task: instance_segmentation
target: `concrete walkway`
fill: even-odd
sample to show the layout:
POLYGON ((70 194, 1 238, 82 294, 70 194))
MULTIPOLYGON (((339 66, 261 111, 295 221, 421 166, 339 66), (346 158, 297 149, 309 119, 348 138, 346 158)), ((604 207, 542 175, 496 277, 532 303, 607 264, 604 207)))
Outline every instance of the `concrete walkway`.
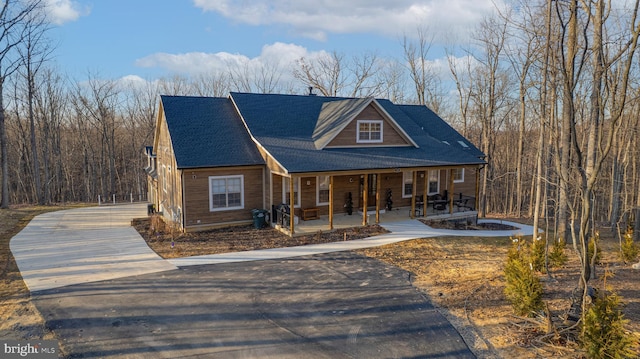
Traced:
POLYGON ((174 265, 164 260, 149 248, 134 228, 130 226, 131 219, 146 216, 146 204, 91 207, 50 212, 37 216, 19 233, 10 240, 10 247, 27 287, 32 292, 71 285, 177 269, 174 265))
POLYGON ((471 230, 457 230, 435 229, 427 226, 417 220, 408 220, 397 222, 380 224, 391 233, 371 237, 363 239, 292 247, 245 251, 239 252, 177 258, 167 260, 177 267, 182 267, 198 265, 228 263, 259 260, 278 259, 361 249, 379 246, 413 239, 446 236, 466 236, 489 237, 519 236, 532 235, 533 227, 513 222, 492 220, 479 220, 479 222, 500 223, 510 225, 520 229, 514 230, 491 231, 471 230))
POLYGON ((390 233, 364 239, 313 245, 198 256, 164 260, 149 248, 144 240, 130 225, 131 219, 146 216, 146 204, 91 207, 51 212, 37 216, 17 235, 11 239, 10 247, 27 286, 31 292, 78 284, 171 270, 186 266, 278 259, 352 250, 378 246, 418 238, 445 236, 498 236, 532 235, 532 227, 510 222, 501 222, 521 229, 510 231, 447 230, 429 228, 417 220, 409 220, 382 224, 390 233))

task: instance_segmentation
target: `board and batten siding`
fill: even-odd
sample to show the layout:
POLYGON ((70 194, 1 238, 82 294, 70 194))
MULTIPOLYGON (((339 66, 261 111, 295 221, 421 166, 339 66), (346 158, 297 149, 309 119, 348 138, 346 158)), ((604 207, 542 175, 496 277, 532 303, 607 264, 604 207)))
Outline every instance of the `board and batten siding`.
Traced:
POLYGON ((201 230, 233 224, 251 223, 253 218, 251 213, 252 209, 264 209, 263 176, 264 166, 248 166, 246 167, 230 167, 214 169, 187 169, 183 170, 184 185, 185 221, 185 230, 201 230), (210 200, 209 177, 214 176, 236 176, 243 175, 244 193, 244 209, 210 211, 210 200))
POLYGON ((356 146, 360 147, 377 146, 406 146, 410 145, 399 133, 385 117, 376 109, 371 105, 369 105, 348 124, 336 137, 332 139, 326 147, 347 147, 356 146), (357 143, 357 136, 358 120, 379 120, 383 121, 383 143, 357 143))

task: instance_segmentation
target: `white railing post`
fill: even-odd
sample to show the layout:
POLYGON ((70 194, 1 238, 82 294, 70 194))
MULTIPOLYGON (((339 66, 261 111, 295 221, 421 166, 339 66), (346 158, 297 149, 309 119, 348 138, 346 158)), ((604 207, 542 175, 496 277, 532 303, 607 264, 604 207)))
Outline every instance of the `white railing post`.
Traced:
POLYGON ((130 193, 130 202, 133 203, 133 196, 131 192, 130 193))
POLYGON ((112 200, 114 205, 116 204, 116 196, 114 193, 112 196, 112 200))
POLYGON ((101 195, 98 195, 98 204, 100 207, 101 203, 101 195))

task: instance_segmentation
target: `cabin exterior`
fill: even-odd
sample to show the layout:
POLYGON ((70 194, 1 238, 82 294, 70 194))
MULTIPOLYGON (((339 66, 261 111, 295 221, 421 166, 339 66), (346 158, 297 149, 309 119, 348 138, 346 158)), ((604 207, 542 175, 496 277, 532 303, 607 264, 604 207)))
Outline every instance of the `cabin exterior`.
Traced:
POLYGON ((425 106, 395 104, 385 99, 238 93, 231 93, 228 98, 161 96, 153 147, 147 147, 149 197, 157 211, 183 231, 195 231, 230 225, 250 223, 255 220, 256 208, 267 215, 267 222, 292 236, 307 223, 324 220, 323 230, 333 230, 336 216, 353 215, 361 225, 384 221, 384 213, 402 210, 407 217, 454 214, 461 211, 473 213, 476 205, 478 173, 485 163, 483 153, 425 106))

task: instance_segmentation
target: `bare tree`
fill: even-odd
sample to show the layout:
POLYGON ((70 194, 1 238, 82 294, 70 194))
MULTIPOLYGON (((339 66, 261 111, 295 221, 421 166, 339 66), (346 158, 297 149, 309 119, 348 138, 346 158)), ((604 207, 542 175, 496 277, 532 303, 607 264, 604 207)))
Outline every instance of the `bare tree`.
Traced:
POLYGON ((36 136, 36 122, 34 110, 34 100, 36 89, 36 77, 43 64, 47 61, 53 50, 50 40, 46 37, 49 27, 45 16, 41 9, 34 9, 25 20, 24 31, 24 38, 21 44, 17 49, 22 60, 22 67, 25 71, 20 71, 22 74, 26 83, 28 116, 30 127, 30 145, 32 157, 32 166, 33 178, 36 194, 38 204, 45 204, 45 198, 40 173, 40 164, 36 136))
POLYGON ((5 120, 5 108, 3 100, 3 86, 8 76, 15 72, 20 64, 20 58, 13 55, 13 50, 24 40, 24 23, 28 16, 40 6, 40 0, 25 1, 17 0, 6 0, 0 6, 0 117, 0 149, 1 155, 0 159, 2 172, 2 197, 0 200, 0 208, 8 208, 9 204, 9 186, 7 144, 8 140, 6 135, 5 120))
POLYGON ((345 59, 344 55, 334 52, 323 56, 319 56, 313 59, 302 58, 297 61, 297 66, 293 72, 293 76, 304 83, 308 87, 312 87, 318 90, 324 96, 347 96, 351 97, 360 96, 371 96, 379 93, 382 86, 378 79, 374 76, 379 68, 379 60, 376 54, 366 53, 361 56, 355 56, 349 60, 345 59))
POLYGON ((442 100, 441 95, 438 91, 440 88, 439 78, 428 59, 429 52, 432 46, 435 35, 428 36, 429 29, 424 27, 417 30, 417 39, 413 42, 405 35, 402 42, 404 59, 409 70, 409 75, 413 82, 416 95, 416 102, 421 105, 427 105, 438 114, 440 111, 440 105, 442 100))

